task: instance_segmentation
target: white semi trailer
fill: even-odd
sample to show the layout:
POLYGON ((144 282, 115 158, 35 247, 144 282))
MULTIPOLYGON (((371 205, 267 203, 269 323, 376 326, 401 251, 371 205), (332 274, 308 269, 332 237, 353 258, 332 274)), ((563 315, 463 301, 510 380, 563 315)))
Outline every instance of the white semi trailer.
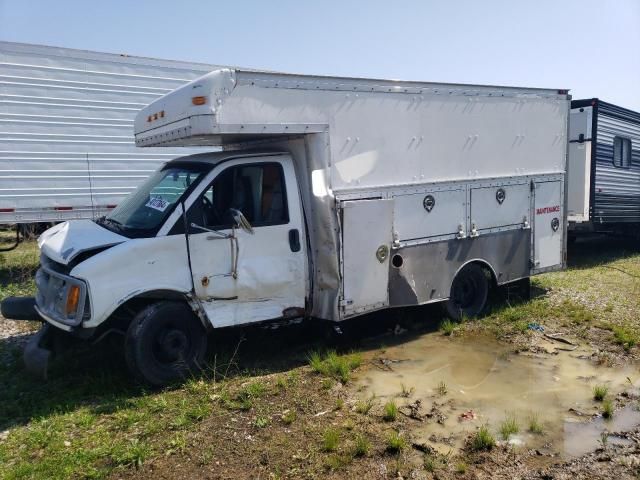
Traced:
POLYGON ((53 330, 94 338, 114 329, 124 333, 126 357, 134 375, 150 384, 161 385, 181 377, 201 364, 206 347, 207 333, 217 328, 280 319, 308 317, 339 322, 374 310, 444 301, 451 317, 480 315, 486 306, 488 289, 564 267, 566 238, 565 183, 569 97, 566 90, 538 89, 305 76, 220 69, 204 76, 149 104, 135 119, 136 144, 141 147, 221 146, 225 151, 184 156, 167 163, 101 221, 80 220, 57 225, 41 235, 42 266, 36 278, 38 292, 33 315, 29 299, 8 299, 2 304, 5 317, 42 318, 46 328, 27 349, 26 359, 33 367, 47 362, 46 340, 53 330))

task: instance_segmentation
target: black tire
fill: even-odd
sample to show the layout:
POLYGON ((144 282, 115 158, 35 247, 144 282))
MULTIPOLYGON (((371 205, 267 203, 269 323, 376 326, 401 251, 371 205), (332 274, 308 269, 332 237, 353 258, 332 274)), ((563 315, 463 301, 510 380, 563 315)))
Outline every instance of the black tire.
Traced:
POLYGON ((479 266, 475 264, 470 264, 466 266, 457 274, 452 283, 449 300, 446 303, 446 310, 448 315, 454 320, 458 321, 465 317, 476 317, 482 314, 486 306, 489 290, 489 279, 485 271, 479 266))
POLYGON ((185 303, 168 301, 163 301, 148 306, 136 315, 128 328, 125 340, 125 358, 130 371, 137 380, 155 387, 162 387, 184 379, 202 369, 207 349, 207 334, 200 321, 185 303))

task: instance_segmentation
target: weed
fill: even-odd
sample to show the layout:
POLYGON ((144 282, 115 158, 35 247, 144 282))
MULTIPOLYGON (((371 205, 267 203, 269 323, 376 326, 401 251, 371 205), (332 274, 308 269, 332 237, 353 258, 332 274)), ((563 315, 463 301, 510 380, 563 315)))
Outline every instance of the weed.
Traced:
POLYGON ((351 456, 344 454, 333 454, 326 459, 325 464, 326 468, 330 470, 341 470, 347 467, 347 465, 351 462, 352 458, 351 456))
POLYGON ((213 459, 214 455, 214 449, 212 448, 208 448, 200 454, 199 459, 198 457, 198 462, 200 466, 204 466, 210 464, 213 459))
POLYGON ((461 461, 462 462, 458 462, 456 466, 456 473, 461 474, 462 474, 466 473, 467 469, 467 465, 465 462, 461 461))
POLYGON ((334 408, 335 411, 342 410, 344 407, 345 402, 344 401, 342 398, 337 398, 335 403, 334 408))
POLYGON ((368 398, 369 399, 363 400, 359 400, 356 404, 355 409, 357 413, 365 415, 369 413, 375 402, 375 396, 373 395, 368 398))
POLYGON ((141 466, 150 453, 150 447, 146 444, 137 440, 132 440, 123 445, 121 444, 117 444, 112 448, 110 456, 112 461, 117 465, 122 466, 131 466, 138 468, 141 466))
POLYGON ((609 399, 605 399, 602 403, 602 413, 603 417, 609 419, 613 417, 614 413, 614 406, 613 402, 609 399))
POLYGON ((473 437, 471 443, 471 447, 474 451, 487 450, 491 450, 496 444, 495 437, 491 433, 487 425, 481 425, 473 437))
POLYGON ((360 354, 356 353, 345 355, 339 355, 334 351, 330 351, 324 355, 316 351, 310 354, 308 358, 310 367, 316 372, 335 379, 343 383, 347 383, 353 370, 360 366, 362 362, 362 358, 360 354))
POLYGON ((256 381, 243 386, 236 396, 234 401, 230 399, 227 392, 222 393, 221 395, 223 402, 227 408, 242 410, 250 410, 253 406, 254 400, 259 398, 265 395, 267 391, 266 385, 260 381, 256 381))
POLYGON ((640 336, 637 332, 630 328, 625 326, 612 326, 611 329, 614 335, 614 339, 615 343, 623 346, 627 350, 629 350, 640 342, 640 336))
POLYGON ((437 386, 436 389, 437 393, 441 396, 444 396, 448 393, 448 389, 446 384, 444 381, 440 381, 437 386))
POLYGON ((406 398, 410 397, 413 393, 414 392, 414 388, 412 387, 408 387, 403 384, 401 384, 401 396, 405 397, 406 398))
POLYGON ((284 391, 287 389, 288 385, 287 379, 286 378, 282 376, 278 376, 277 380, 276 381, 276 386, 280 391, 284 391))
POLYGON ((396 431, 391 431, 387 438, 386 451, 390 453, 398 453, 405 448, 407 444, 405 439, 396 431))
POLYGON ((604 385, 595 385, 593 389, 593 396, 594 400, 599 401, 601 401, 600 402, 604 400, 608 393, 608 387, 604 385))
POLYGON ((323 432, 322 447, 323 451, 328 452, 333 452, 337 450, 339 442, 340 437, 339 432, 335 429, 329 428, 323 432))
POLYGON ((287 410, 282 414, 281 418, 284 424, 289 425, 293 423, 296 419, 297 418, 297 414, 295 410, 287 410))
POLYGON ((335 381, 331 378, 323 378, 321 382, 321 388, 324 390, 331 390, 335 384, 335 381))
POLYGON ((396 421, 398 413, 398 408, 394 400, 391 400, 384 404, 383 415, 383 419, 388 422, 396 421))
POLYGON ((508 414, 504 421, 500 424, 500 433, 502 437, 505 441, 509 440, 510 436, 519 433, 519 426, 516 418, 514 414, 508 414))
POLYGON ((603 431, 600 435, 600 441, 602 448, 606 450, 608 445, 608 442, 609 434, 607 431, 603 431))
POLYGON ((456 323, 451 320, 447 318, 447 319, 442 320, 439 327, 441 332, 446 336, 450 336, 455 332, 458 327, 456 323))
POLYGON ((166 452, 167 456, 175 453, 184 453, 187 447, 186 437, 184 433, 177 433, 168 443, 169 448, 166 452))
POLYGON ((270 419, 267 417, 260 416, 258 417, 257 417, 254 423, 256 427, 261 428, 266 428, 270 423, 270 419))
POLYGON ((437 467, 437 461, 433 455, 426 455, 424 461, 424 466, 425 470, 432 473, 436 471, 437 467))
POLYGON ((355 443, 353 453, 354 457, 362 457, 367 455, 370 451, 371 445, 368 439, 362 434, 358 434, 355 439, 355 443))
POLYGON ((528 431, 535 434, 542 434, 544 431, 543 426, 539 418, 539 414, 535 413, 531 413, 528 418, 528 431))

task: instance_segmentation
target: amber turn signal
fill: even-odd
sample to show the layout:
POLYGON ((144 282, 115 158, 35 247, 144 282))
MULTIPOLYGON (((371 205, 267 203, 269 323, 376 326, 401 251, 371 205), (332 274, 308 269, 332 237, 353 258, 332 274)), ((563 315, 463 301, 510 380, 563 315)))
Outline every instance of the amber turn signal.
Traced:
POLYGON ((69 289, 67 294, 66 309, 66 315, 72 314, 76 312, 78 307, 80 294, 80 287, 76 285, 72 285, 69 289))
POLYGON ((206 97, 204 96, 194 96, 196 97, 192 97, 192 104, 197 106, 206 104, 206 97))

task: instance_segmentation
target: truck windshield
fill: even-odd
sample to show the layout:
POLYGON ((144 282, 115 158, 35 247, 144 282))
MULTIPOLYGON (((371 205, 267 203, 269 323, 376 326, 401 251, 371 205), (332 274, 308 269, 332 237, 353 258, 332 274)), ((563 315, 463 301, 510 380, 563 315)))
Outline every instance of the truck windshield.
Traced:
POLYGON ((98 223, 108 229, 129 237, 146 237, 154 235, 172 211, 176 204, 187 190, 198 181, 203 174, 203 168, 177 166, 165 168, 156 172, 127 197, 108 215, 99 219, 98 223))

